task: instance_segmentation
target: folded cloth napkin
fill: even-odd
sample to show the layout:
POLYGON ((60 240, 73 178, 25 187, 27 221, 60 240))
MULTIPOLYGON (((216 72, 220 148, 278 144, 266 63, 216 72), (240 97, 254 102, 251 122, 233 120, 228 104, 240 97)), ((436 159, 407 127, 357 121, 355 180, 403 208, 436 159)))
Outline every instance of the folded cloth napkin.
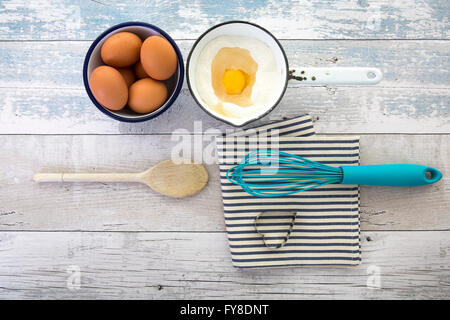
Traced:
POLYGON ((237 267, 246 268, 301 266, 354 266, 360 264, 359 199, 359 187, 355 185, 347 185, 333 184, 287 196, 267 198, 256 197, 247 193, 239 186, 228 181, 226 177, 227 170, 238 164, 244 156, 255 148, 268 149, 277 149, 333 166, 352 165, 359 165, 359 136, 315 136, 312 120, 308 114, 294 118, 285 120, 227 135, 217 138, 217 143, 225 221, 233 265, 237 267))

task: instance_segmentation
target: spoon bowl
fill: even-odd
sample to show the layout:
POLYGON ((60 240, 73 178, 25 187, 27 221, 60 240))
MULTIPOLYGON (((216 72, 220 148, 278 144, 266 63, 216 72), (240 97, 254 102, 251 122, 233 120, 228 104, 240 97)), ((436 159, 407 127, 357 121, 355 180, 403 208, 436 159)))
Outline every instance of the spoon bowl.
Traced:
POLYGON ((205 187, 208 181, 208 173, 204 166, 200 164, 196 164, 182 159, 183 163, 176 163, 170 159, 159 163, 153 167, 145 171, 140 174, 140 182, 146 184, 154 190, 162 194, 173 197, 186 197, 197 193, 205 187))

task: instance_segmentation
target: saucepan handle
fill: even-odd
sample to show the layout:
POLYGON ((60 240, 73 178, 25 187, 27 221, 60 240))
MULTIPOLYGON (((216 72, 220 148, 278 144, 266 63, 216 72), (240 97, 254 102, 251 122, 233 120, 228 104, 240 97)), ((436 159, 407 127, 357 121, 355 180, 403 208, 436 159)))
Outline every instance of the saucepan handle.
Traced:
POLYGON ((310 86, 313 85, 374 85, 380 82, 383 78, 383 74, 380 69, 371 67, 341 67, 319 68, 308 67, 304 68, 300 68, 290 72, 290 79, 298 80, 297 84, 310 86))

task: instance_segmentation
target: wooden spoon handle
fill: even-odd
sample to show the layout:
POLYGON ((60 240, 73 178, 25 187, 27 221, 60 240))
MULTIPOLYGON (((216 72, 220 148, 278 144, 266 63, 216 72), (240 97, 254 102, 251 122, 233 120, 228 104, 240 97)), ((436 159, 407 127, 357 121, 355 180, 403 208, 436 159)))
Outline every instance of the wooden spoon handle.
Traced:
POLYGON ((37 182, 140 182, 139 176, 135 173, 39 173, 34 175, 33 179, 37 182))

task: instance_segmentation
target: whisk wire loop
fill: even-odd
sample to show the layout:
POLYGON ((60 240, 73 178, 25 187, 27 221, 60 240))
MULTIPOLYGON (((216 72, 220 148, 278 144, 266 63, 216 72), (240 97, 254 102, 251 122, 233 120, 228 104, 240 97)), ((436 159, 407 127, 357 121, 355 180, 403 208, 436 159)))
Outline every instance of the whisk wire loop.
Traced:
POLYGON ((334 167, 323 164, 295 155, 278 150, 268 149, 263 149, 254 151, 248 154, 241 160, 239 164, 229 169, 226 174, 228 180, 233 183, 240 186, 247 192, 252 195, 260 197, 279 197, 296 193, 308 190, 329 184, 340 183, 343 177, 342 169, 338 167, 334 167))

